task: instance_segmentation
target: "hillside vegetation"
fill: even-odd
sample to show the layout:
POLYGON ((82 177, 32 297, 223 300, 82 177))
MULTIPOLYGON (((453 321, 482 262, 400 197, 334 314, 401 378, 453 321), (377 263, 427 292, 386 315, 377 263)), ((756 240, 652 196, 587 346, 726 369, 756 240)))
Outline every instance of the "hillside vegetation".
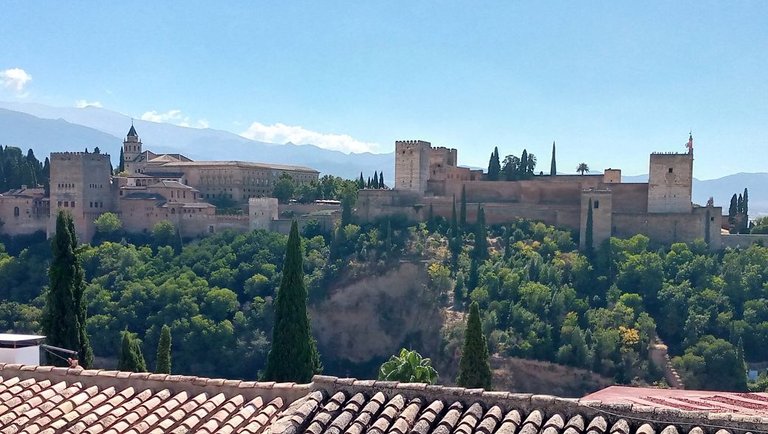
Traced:
MULTIPOLYGON (((416 349, 434 361, 444 383, 453 383, 462 342, 464 309, 474 300, 481 306, 483 330, 489 343, 497 379, 505 377, 504 369, 520 369, 502 361, 514 358, 545 361, 593 372, 621 384, 658 382, 662 375, 648 362, 648 345, 658 334, 668 345, 687 387, 745 390, 744 361, 768 361, 768 247, 753 246, 746 250, 709 253, 702 241, 653 250, 646 237, 636 236, 628 240, 612 239, 588 257, 577 251, 571 232, 523 220, 505 227, 488 228, 435 221, 415 226, 385 220, 373 226, 346 225, 333 233, 303 239, 304 263, 313 326, 326 374, 375 378, 377 366, 401 347, 416 349)), ((153 358, 163 324, 172 328, 173 373, 235 378, 258 378, 269 350, 275 290, 279 282, 286 236, 257 230, 246 234, 223 233, 181 246, 167 246, 162 240, 109 242, 83 247, 80 255, 87 278, 88 329, 97 361, 107 366, 116 362, 123 330, 138 334, 149 366, 155 366, 153 358)), ((46 241, 34 238, 6 240, 7 250, 0 255, 0 330, 39 333, 46 269, 50 255, 46 241)), ((525 386, 519 381, 503 380, 499 383, 525 386)), ((598 386, 601 380, 582 378, 598 386)))

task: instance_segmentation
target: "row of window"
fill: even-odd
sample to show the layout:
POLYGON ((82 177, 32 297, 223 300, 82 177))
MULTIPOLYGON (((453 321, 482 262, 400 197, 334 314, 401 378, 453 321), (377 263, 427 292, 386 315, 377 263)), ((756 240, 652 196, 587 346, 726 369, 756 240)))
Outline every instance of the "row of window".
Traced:
POLYGON ((89 184, 89 188, 96 189, 101 189, 103 188, 103 184, 89 184))
POLYGON ((103 208, 103 202, 90 202, 90 208, 103 208))
POLYGON ((75 188, 75 184, 73 183, 59 183, 58 186, 59 189, 71 188, 75 188))
POLYGON ((58 207, 69 207, 74 208, 75 206, 75 201, 58 201, 58 207))

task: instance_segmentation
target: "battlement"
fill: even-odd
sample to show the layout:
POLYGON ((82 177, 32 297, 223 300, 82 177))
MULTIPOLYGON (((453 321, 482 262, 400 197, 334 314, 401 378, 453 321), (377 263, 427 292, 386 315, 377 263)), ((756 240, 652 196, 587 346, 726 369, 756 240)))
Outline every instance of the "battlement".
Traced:
POLYGON ((396 146, 430 146, 431 148, 431 143, 426 141, 418 140, 399 140, 395 142, 396 146))
POLYGON ((683 153, 677 152, 653 152, 649 155, 654 156, 687 156, 691 155, 691 154, 687 152, 683 153))
POLYGON ((50 155, 50 159, 51 161, 55 160, 60 161, 78 159, 82 159, 86 158, 94 161, 99 160, 109 160, 110 155, 105 153, 97 153, 75 152, 52 152, 50 155))

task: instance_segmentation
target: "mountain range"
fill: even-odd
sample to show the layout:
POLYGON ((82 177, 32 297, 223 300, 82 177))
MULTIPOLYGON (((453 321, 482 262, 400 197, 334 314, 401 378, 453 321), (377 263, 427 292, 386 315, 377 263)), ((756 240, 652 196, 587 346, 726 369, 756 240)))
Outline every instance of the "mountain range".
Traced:
MULTIPOLYGON (((192 128, 140 120, 133 120, 128 116, 100 107, 54 107, 40 104, 0 101, 0 144, 20 147, 24 150, 32 148, 40 159, 52 152, 61 151, 80 151, 98 146, 102 152, 111 154, 115 166, 123 139, 133 121, 146 149, 162 153, 182 153, 195 160, 239 160, 298 165, 312 167, 324 174, 330 174, 347 178, 357 178, 362 171, 366 177, 376 171, 384 171, 385 182, 390 183, 394 177, 394 154, 351 153, 347 154, 310 145, 276 144, 251 140, 227 131, 205 128, 192 128)), ((704 205, 713 196, 715 204, 727 210, 731 196, 749 188, 750 216, 768 215, 768 194, 763 187, 768 184, 768 173, 738 173, 711 180, 693 179, 693 202, 704 205)), ((647 182, 647 175, 623 176, 623 182, 647 182)))

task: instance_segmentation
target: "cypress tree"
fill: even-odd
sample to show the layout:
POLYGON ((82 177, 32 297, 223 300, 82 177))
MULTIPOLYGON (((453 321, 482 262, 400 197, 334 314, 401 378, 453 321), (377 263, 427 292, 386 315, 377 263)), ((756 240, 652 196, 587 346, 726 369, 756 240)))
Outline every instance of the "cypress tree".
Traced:
POLYGON ((50 197, 50 162, 47 156, 44 161, 42 172, 42 176, 44 191, 46 197, 50 197))
POLYGON ((455 238, 458 234, 458 225, 456 205, 455 195, 453 196, 452 211, 450 225, 450 238, 455 238))
POLYGON ((497 181, 499 178, 501 167, 499 158, 498 147, 495 147, 493 152, 492 152, 489 160, 488 173, 487 171, 488 176, 488 180, 493 181, 497 181))
POLYGON ((555 143, 553 140, 552 150, 551 165, 550 172, 550 176, 554 176, 557 174, 556 163, 556 150, 555 143))
POLYGON ((118 370, 129 372, 147 372, 146 363, 141 352, 140 343, 137 337, 132 333, 126 330, 122 331, 121 349, 118 364, 118 370))
POLYGON ((729 222, 733 223, 733 220, 737 213, 737 194, 733 194, 733 195, 730 201, 729 210, 729 222))
POLYGON ((507 225, 504 235, 504 253, 503 255, 504 259, 509 259, 511 256, 512 252, 510 238, 511 240, 511 228, 507 225))
POLYGON ((171 372, 171 334, 170 327, 163 325, 158 343, 156 365, 155 373, 170 374, 171 372))
POLYGON ((379 173, 379 187, 380 189, 384 189, 386 187, 384 183, 383 172, 383 171, 379 173))
POLYGON ((123 147, 120 148, 119 163, 117 171, 118 173, 122 173, 125 169, 124 162, 124 152, 123 147))
POLYGON ((487 232, 485 224, 485 218, 484 209, 478 204, 476 232, 475 235, 475 245, 473 251, 473 256, 477 258, 480 262, 488 258, 488 251, 487 232))
POLYGON ((365 180, 363 176, 363 174, 361 171, 360 176, 357 182, 358 189, 364 189, 365 187, 365 180))
POLYGON ((315 342, 311 334, 310 325, 307 309, 307 291, 304 283, 303 268, 303 261, 297 223, 293 221, 287 244, 281 282, 275 303, 275 314, 272 343, 264 376, 267 381, 309 383, 313 374, 321 370, 315 342))
POLYGON ((462 190, 460 200, 460 209, 459 224, 459 228, 462 232, 466 229, 467 219, 467 208, 466 189, 464 184, 462 184, 462 190))
MULTIPOLYGON (((82 299, 85 286, 83 269, 76 251, 77 247, 77 239, 71 214, 63 211, 59 211, 56 222, 56 232, 51 241, 52 253, 52 260, 49 270, 49 287, 46 293, 46 299, 42 321, 43 331, 46 337, 46 342, 51 345, 77 351, 80 365, 85 368, 90 368, 93 361, 93 354, 86 331, 86 308, 82 299)), ((48 363, 66 366, 66 362, 48 355, 48 363)))
POLYGON ((377 189, 379 188, 378 176, 378 172, 376 171, 375 170, 372 180, 372 188, 377 189))
POLYGON ((585 232, 585 247, 588 257, 592 258, 591 257, 594 248, 593 231, 593 203, 590 197, 588 204, 588 209, 586 221, 585 232))
POLYGON ((521 155, 520 162, 520 168, 519 172, 521 177, 521 179, 526 179, 528 174, 528 165, 529 167, 528 158, 528 154, 526 149, 524 149, 521 155))
POLYGON ((372 188, 372 184, 370 176, 369 176, 367 180, 366 188, 372 188))
POLYGON ((469 315, 465 332, 465 337, 461 359, 459 365, 459 374, 457 380, 458 386, 468 388, 482 388, 488 390, 491 388, 492 376, 489 361, 489 354, 486 339, 482 332, 478 303, 474 301, 470 306, 469 315))
POLYGON ((434 230, 434 222, 435 218, 434 215, 433 204, 430 202, 428 210, 427 221, 427 226, 430 231, 434 230))
POLYGON ((743 198, 743 204, 744 224, 744 228, 749 228, 748 207, 748 189, 746 188, 744 189, 743 198))
POLYGON ((744 209, 743 206, 743 198, 742 194, 740 194, 738 195, 737 204, 737 214, 743 214, 744 209))

